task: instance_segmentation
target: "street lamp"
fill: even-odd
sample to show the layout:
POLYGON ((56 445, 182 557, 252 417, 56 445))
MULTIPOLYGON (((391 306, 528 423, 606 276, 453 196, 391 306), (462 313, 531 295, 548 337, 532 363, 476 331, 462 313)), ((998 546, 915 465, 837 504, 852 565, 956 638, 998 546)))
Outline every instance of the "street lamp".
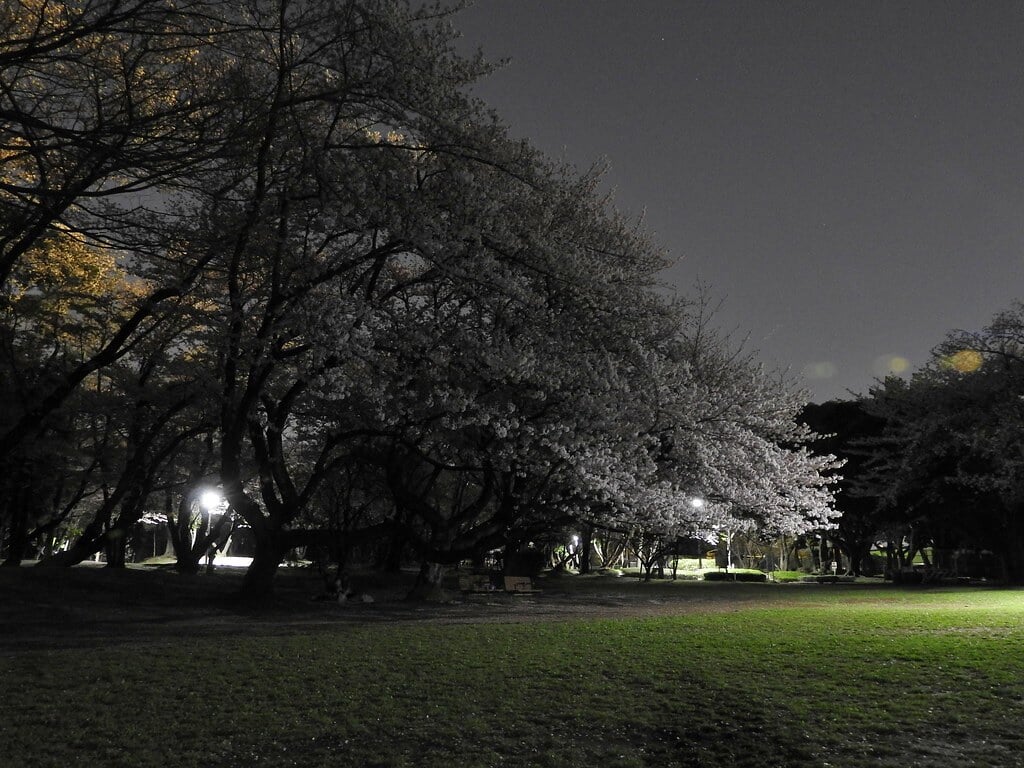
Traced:
MULTIPOLYGON (((213 515, 222 515, 227 511, 225 507, 226 501, 220 492, 214 489, 206 489, 200 494, 199 505, 206 512, 206 517, 201 524, 209 538, 206 556, 206 563, 207 573, 212 573, 217 551, 216 536, 219 532, 220 525, 214 526, 213 521, 213 515)), ((223 524, 224 517, 218 523, 223 524)))
POLYGON ((220 493, 215 490, 209 489, 202 493, 199 500, 200 506, 208 512, 212 511, 223 504, 224 499, 220 493))
MULTIPOLYGON (((689 504, 693 509, 698 510, 703 508, 705 504, 705 500, 700 497, 694 497, 689 500, 689 504)), ((698 549, 697 553, 698 557, 698 569, 703 569, 703 557, 698 538, 698 549)))

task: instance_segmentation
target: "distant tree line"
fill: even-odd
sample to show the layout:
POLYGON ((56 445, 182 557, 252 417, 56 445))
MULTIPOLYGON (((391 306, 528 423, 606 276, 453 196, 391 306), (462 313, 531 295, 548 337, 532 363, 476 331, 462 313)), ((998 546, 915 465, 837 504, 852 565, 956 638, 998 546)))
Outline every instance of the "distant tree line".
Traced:
POLYGON ((837 489, 837 505, 842 513, 835 530, 828 534, 849 558, 856 573, 867 569, 871 550, 883 546, 888 570, 896 579, 907 573, 916 555, 923 559, 926 572, 937 576, 975 573, 1017 584, 1024 583, 1024 305, 1019 304, 996 315, 986 328, 976 332, 955 331, 934 349, 931 360, 908 380, 888 377, 859 399, 808 407, 805 421, 826 437, 818 442, 820 450, 847 459, 837 489), (994 567, 982 567, 986 557, 994 567))
POLYGON ((367 542, 422 563, 422 589, 429 593, 446 566, 503 546, 511 550, 573 525, 674 537, 744 524, 793 535, 828 524, 831 459, 809 452, 810 431, 795 419, 804 402, 782 376, 770 373, 711 330, 706 300, 666 299, 655 284, 665 256, 601 196, 598 175, 555 164, 509 132, 466 88, 490 67, 455 54, 446 8, 382 0, 244 0, 94 0, 79 4, 2 0, 0 9, 0 367, 0 544, 8 565, 36 553, 45 565, 70 565, 103 551, 110 566, 124 565, 126 540, 142 518, 166 523, 183 570, 194 569, 231 518, 248 527, 256 550, 244 587, 254 597, 270 592, 277 567, 295 546, 327 548, 338 557, 367 542), (230 515, 212 516, 197 503, 203 486, 221 489, 230 515))

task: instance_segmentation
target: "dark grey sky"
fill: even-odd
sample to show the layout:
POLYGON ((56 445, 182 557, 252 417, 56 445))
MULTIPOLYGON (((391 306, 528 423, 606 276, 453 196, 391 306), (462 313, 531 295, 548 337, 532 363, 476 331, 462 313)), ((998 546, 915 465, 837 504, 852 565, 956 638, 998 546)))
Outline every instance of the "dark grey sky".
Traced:
POLYGON ((708 0, 479 0, 454 19, 468 49, 481 48, 489 60, 510 59, 509 65, 480 84, 475 91, 535 146, 584 168, 604 158, 618 208, 645 217, 645 226, 677 261, 663 278, 684 293, 701 280, 724 302, 718 324, 742 337, 770 364, 790 369, 817 400, 863 391, 894 364, 918 367, 950 328, 978 328, 1024 291, 1024 2, 789 2, 708 0))

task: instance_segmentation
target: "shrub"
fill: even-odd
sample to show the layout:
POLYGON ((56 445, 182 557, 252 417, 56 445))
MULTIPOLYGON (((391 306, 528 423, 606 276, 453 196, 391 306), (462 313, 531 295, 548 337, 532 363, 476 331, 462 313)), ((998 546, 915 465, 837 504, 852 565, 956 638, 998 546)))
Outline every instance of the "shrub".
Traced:
POLYGON ((767 575, 761 571, 738 570, 733 570, 729 571, 706 571, 703 575, 703 579, 709 581, 732 581, 755 582, 765 582, 767 579, 767 575))
POLYGON ((811 575, 802 577, 799 581, 807 583, 829 584, 842 583, 854 583, 856 579, 854 576, 838 575, 811 575))

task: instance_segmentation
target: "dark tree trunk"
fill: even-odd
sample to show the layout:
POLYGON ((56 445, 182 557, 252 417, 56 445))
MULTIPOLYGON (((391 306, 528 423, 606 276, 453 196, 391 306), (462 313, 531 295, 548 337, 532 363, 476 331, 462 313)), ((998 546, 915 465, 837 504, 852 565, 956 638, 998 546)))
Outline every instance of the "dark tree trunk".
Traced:
POLYGON ((90 523, 82 533, 67 550, 61 551, 39 561, 38 567, 70 567, 78 564, 102 550, 106 542, 106 538, 103 530, 106 520, 101 518, 90 523))
POLYGON ((109 530, 104 538, 104 546, 107 562, 106 567, 124 569, 126 565, 126 556, 127 536, 125 531, 120 526, 109 530))
POLYGON ((886 562, 886 568, 885 572, 887 577, 894 581, 898 581, 900 577, 899 570, 900 572, 899 564, 894 545, 891 541, 887 541, 885 550, 886 562))
POLYGON ((1004 580, 1006 584, 1014 586, 1024 586, 1024 553, 1019 546, 1016 552, 1003 555, 1003 568, 1004 580))
POLYGON ((387 573, 399 573, 403 562, 403 553, 409 537, 396 530, 394 534, 388 537, 383 544, 381 555, 379 559, 379 569, 387 573))
POLYGON ((258 548, 250 566, 245 575, 241 591, 241 598, 258 601, 266 599, 272 596, 274 591, 274 577, 280 565, 281 557, 263 549, 258 548))
POLYGON ((451 596, 443 589, 443 581, 447 568, 442 564, 424 561, 421 566, 417 579, 412 589, 407 596, 408 600, 434 602, 447 602, 451 596))
POLYGON ((1002 565, 1003 580, 1006 584, 1017 586, 1024 585, 1024 532, 1017 529, 1021 527, 1012 520, 1008 529, 999 544, 998 554, 1002 565))
POLYGON ((255 537, 255 550, 253 560, 244 577, 240 595, 243 599, 253 601, 262 601, 272 597, 274 590, 274 578, 287 550, 282 546, 276 533, 272 531, 264 531, 255 537))
POLYGON ((641 573, 640 578, 645 582, 650 582, 652 579, 652 572, 657 561, 656 558, 648 559, 643 558, 638 555, 638 560, 641 566, 641 573))
POLYGON ((780 539, 780 549, 779 570, 786 571, 790 570, 790 557, 791 543, 787 543, 785 535, 782 535, 780 539))
POLYGON ((8 556, 2 563, 2 567, 17 567, 22 564, 28 544, 28 526, 27 513, 22 505, 18 505, 18 507, 9 519, 8 532, 8 556))
POLYGON ((165 521, 163 525, 158 527, 154 534, 159 542, 158 531, 163 530, 165 534, 164 544, 162 556, 167 558, 176 557, 174 538, 172 534, 172 527, 170 523, 165 521))
MULTIPOLYGON (((170 491, 165 494, 165 515, 170 546, 176 559, 175 568, 179 573, 198 573, 200 556, 193 551, 193 547, 191 527, 191 510, 192 500, 191 493, 184 493, 179 501, 176 517, 173 511, 174 507, 170 491)), ((189 477, 190 486, 194 484, 194 479, 189 477)))
POLYGON ((179 554, 176 558, 174 569, 179 573, 188 575, 200 573, 200 563, 202 558, 200 554, 190 552, 185 554, 179 554))
POLYGON ((593 526, 589 525, 584 525, 581 529, 580 541, 579 574, 590 574, 592 570, 591 559, 591 554, 593 534, 593 526))
POLYGON ((867 575, 865 565, 869 561, 871 545, 860 541, 848 539, 837 541, 837 545, 840 551, 847 557, 849 562, 848 575, 858 576, 867 575))

